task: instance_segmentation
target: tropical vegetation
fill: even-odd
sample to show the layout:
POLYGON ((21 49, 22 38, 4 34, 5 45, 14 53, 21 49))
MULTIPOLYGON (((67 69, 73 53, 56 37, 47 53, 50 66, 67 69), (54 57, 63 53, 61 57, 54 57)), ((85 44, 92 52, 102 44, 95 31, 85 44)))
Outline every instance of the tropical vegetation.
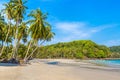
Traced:
POLYGON ((25 0, 8 0, 10 1, 5 4, 4 5, 3 3, 4 9, 0 11, 0 59, 11 60, 9 59, 21 60, 21 59, 25 61, 25 63, 28 59, 35 58, 61 58, 76 59, 80 59, 99 58, 116 57, 120 57, 120 46, 116 47, 111 47, 109 48, 103 45, 99 45, 90 40, 81 40, 69 42, 68 43, 66 42, 59 43, 45 46, 43 46, 44 42, 49 41, 51 41, 55 34, 56 33, 52 32, 52 28, 50 24, 47 22, 47 18, 48 14, 47 13, 43 13, 40 9, 33 10, 27 15, 26 14, 26 10, 29 9, 26 5, 27 1, 25 0), (27 21, 24 19, 26 19, 26 15, 27 17, 27 21))
POLYGON ((111 53, 111 58, 120 58, 120 46, 114 46, 110 47, 110 50, 112 54, 111 53))
POLYGON ((36 57, 41 58, 61 58, 76 59, 81 59, 96 58, 105 58, 110 56, 111 54, 110 49, 108 47, 101 45, 99 45, 90 40, 77 40, 79 41, 75 41, 64 43, 59 43, 47 46, 43 46, 43 47, 38 50, 40 50, 38 54, 36 54, 36 57))
POLYGON ((30 19, 27 21, 24 20, 26 15, 26 9, 28 9, 26 5, 27 1, 25 0, 11 0, 7 3, 2 5, 5 7, 0 13, 0 39, 1 43, 0 50, 0 57, 1 59, 5 58, 9 59, 13 58, 17 60, 20 59, 24 59, 24 61, 27 61, 34 53, 45 41, 49 41, 53 38, 54 34, 51 30, 51 25, 46 21, 47 17, 47 14, 41 13, 43 12, 39 9, 34 10, 28 15, 27 15, 30 19), (32 51, 30 51, 30 47, 31 48, 34 47, 32 51), (21 46, 23 50, 21 52, 21 46), (41 44, 38 43, 41 42, 41 44))

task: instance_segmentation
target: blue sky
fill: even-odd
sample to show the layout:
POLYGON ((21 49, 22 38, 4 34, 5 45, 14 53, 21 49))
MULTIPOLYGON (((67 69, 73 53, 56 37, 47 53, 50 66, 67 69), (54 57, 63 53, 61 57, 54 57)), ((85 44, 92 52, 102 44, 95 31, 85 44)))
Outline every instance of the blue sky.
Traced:
MULTIPOLYGON (((33 0, 28 0, 28 3, 25 5, 27 5, 29 9, 26 11, 29 12, 34 9, 40 8, 43 12, 47 12, 49 13, 48 20, 52 26, 52 29, 56 34, 54 38, 51 42, 45 44, 48 44, 60 42, 66 42, 76 40, 91 40, 99 44, 110 46, 116 45, 120 45, 120 0, 33 0)), ((9 0, 0 0, 0 8, 2 8, 2 6, 1 4, 9 0)))

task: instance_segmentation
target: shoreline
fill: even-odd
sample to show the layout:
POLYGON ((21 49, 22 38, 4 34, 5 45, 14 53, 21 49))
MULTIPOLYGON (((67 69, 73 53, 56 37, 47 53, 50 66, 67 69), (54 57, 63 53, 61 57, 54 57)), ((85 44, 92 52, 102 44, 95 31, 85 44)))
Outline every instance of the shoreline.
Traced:
POLYGON ((105 60, 115 60, 120 59, 120 58, 105 58, 105 60))
POLYGON ((32 61, 34 62, 32 63, 36 63, 43 62, 47 64, 55 65, 64 66, 70 66, 77 67, 86 68, 93 69, 106 70, 119 71, 120 71, 120 66, 119 68, 117 67, 109 66, 104 64, 94 63, 91 62, 87 60, 83 60, 73 59, 36 59, 32 61))
POLYGON ((99 66, 89 63, 87 63, 83 61, 74 60, 70 59, 34 59, 29 61, 30 64, 24 65, 26 66, 16 66, 12 67, 10 66, 4 67, 6 66, 0 66, 0 72, 1 70, 0 74, 1 80, 120 80, 120 71, 112 69, 112 68, 107 67, 99 66))

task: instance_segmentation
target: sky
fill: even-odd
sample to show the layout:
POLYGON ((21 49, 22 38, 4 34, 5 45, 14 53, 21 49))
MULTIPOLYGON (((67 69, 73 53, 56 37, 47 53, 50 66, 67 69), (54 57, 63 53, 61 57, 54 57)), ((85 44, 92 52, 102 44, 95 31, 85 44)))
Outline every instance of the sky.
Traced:
MULTIPOLYGON (((67 42, 77 40, 91 40, 97 43, 97 44, 109 46, 120 45, 120 0, 28 0, 26 6, 28 6, 28 8, 27 13, 28 13, 32 10, 40 8, 41 9, 43 13, 49 13, 47 21, 52 25, 52 31, 56 34, 52 40, 51 42, 47 42, 46 44, 52 44, 60 42, 67 42)), ((10 0, 0 0, 0 9, 4 8, 3 7, 2 4, 10 0)))

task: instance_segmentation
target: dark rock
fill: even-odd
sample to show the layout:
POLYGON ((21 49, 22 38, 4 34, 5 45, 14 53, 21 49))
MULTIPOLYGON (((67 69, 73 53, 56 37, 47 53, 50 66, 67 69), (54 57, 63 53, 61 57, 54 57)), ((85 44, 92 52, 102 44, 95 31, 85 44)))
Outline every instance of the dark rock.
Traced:
POLYGON ((8 60, 9 64, 10 63, 18 64, 20 62, 14 58, 10 58, 12 59, 8 60))

